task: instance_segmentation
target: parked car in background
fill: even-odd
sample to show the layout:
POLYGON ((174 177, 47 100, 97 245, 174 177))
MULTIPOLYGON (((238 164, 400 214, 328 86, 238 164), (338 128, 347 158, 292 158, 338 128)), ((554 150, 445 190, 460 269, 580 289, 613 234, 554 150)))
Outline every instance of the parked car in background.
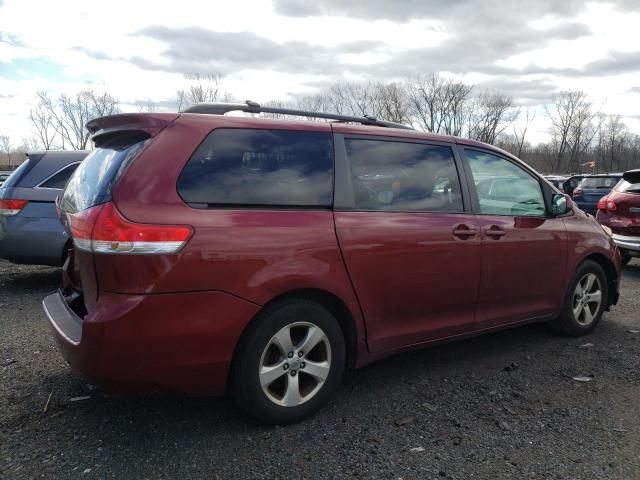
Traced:
POLYGON ((227 389, 247 412, 266 423, 289 423, 308 417, 328 400, 348 366, 359 366, 397 352, 531 322, 547 322, 568 335, 581 335, 594 330, 604 311, 617 302, 620 270, 620 254, 607 231, 518 159, 495 147, 467 139, 425 133, 378 120, 247 104, 196 104, 180 114, 121 114, 93 120, 87 124, 96 147, 72 176, 59 202, 61 218, 74 243, 64 268, 62 289, 44 299, 43 305, 58 346, 70 365, 100 385, 134 391, 166 389, 194 394, 223 394, 227 389), (222 114, 236 110, 334 119, 334 123, 227 116, 222 114))
POLYGON ((84 151, 41 151, 27 154, 27 158, 11 175, 0 189, 0 257, 15 263, 36 264, 59 266, 63 264, 70 242, 67 234, 60 222, 56 212, 55 199, 62 191, 73 172, 88 153, 84 151))
POLYGON ((10 171, 0 171, 0 188, 4 183, 7 179, 8 179, 12 172, 10 171))
POLYGON ((596 214, 598 201, 610 191, 618 182, 622 177, 622 173, 613 173, 611 174, 597 174, 584 176, 578 185, 574 190, 572 196, 579 208, 586 212, 595 216, 596 214))
POLYGON ((574 191, 578 186, 584 177, 584 174, 576 174, 570 176, 564 183, 564 192, 572 197, 574 191))
POLYGON ((576 187, 577 187, 584 176, 583 174, 577 174, 575 175, 544 175, 545 179, 551 183, 562 192, 567 194, 571 196, 576 187))
POLYGON ((555 187, 559 190, 564 193, 568 193, 565 190, 565 183, 569 178, 568 176, 556 175, 544 175, 544 178, 548 181, 555 187))
POLYGON ((626 172, 610 193, 598 201, 596 218, 601 224, 611 228, 613 235, 613 240, 620 249, 623 264, 628 263, 632 257, 640 256, 640 170, 634 170, 626 172))

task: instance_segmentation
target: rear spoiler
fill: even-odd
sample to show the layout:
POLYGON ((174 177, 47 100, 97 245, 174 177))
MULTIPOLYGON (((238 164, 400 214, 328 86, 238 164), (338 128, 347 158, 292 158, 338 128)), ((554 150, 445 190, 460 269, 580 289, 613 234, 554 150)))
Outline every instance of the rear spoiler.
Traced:
POLYGON ((635 184, 640 183, 640 169, 634 169, 636 170, 631 170, 624 173, 623 175, 623 179, 629 183, 631 184, 635 184))
POLYGON ((92 135, 91 139, 94 143, 98 147, 107 142, 111 139, 122 134, 135 135, 137 134, 147 138, 153 137, 180 116, 178 113, 132 113, 130 114, 119 114, 101 117, 89 121, 86 125, 87 128, 92 135))

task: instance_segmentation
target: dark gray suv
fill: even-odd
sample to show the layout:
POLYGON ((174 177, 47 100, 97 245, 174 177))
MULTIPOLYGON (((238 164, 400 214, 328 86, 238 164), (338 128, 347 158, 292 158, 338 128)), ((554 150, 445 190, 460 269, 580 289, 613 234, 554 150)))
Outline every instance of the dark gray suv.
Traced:
POLYGON ((44 151, 27 154, 27 158, 11 175, 0 188, 0 257, 15 263, 36 264, 59 266, 63 264, 69 242, 68 237, 57 216, 55 205, 55 199, 63 190, 72 173, 88 153, 87 151, 44 151))

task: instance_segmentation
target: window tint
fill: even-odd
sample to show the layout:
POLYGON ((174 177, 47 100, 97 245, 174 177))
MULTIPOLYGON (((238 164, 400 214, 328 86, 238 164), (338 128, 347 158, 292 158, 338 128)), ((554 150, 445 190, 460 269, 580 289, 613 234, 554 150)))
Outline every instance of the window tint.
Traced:
POLYGON ((137 155, 147 142, 141 141, 132 145, 124 146, 115 146, 111 148, 96 148, 82 161, 69 180, 62 195, 60 205, 64 212, 75 213, 111 200, 111 191, 114 184, 123 170, 137 155))
POLYGON ((569 181, 569 183, 570 187, 574 188, 578 186, 580 184, 581 180, 580 178, 571 178, 569 181))
POLYGON ((593 189, 611 189, 617 184, 621 177, 589 177, 583 179, 581 185, 582 188, 593 189))
POLYGON ((413 143, 390 141, 347 139, 345 142, 347 154, 350 161, 356 208, 368 210, 403 211, 428 211, 461 212, 463 207, 459 180, 451 147, 435 146, 413 143))
POLYGON ((70 178, 73 172, 75 171, 79 164, 72 164, 61 170, 43 183, 38 186, 44 188, 59 189, 63 189, 66 185, 70 178))
POLYGON ((538 180, 533 177, 517 165, 501 157, 483 152, 471 150, 465 150, 475 184, 480 206, 480 213, 496 215, 523 216, 544 216, 546 211, 543 196, 538 180))
POLYGON ((629 193, 640 194, 640 183, 630 183, 623 179, 621 179, 615 188, 616 191, 624 193, 629 193))
POLYGON ((17 187, 19 182, 22 178, 24 172, 27 170, 31 163, 29 158, 28 158, 20 164, 9 176, 4 182, 2 186, 5 188, 13 187, 17 187))
POLYGON ((315 132, 245 129, 217 129, 212 132, 191 157, 178 180, 178 191, 185 202, 192 203, 238 205, 331 206, 333 185, 333 147, 331 133, 315 132))

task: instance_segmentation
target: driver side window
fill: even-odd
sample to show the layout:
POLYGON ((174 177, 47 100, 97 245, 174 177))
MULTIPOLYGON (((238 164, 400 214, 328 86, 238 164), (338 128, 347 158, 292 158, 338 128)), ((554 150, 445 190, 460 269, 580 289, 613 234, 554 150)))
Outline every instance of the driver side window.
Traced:
POLYGON ((491 215, 524 216, 545 216, 546 210, 541 188, 538 181, 524 170, 515 164, 501 157, 484 152, 465 149, 465 154, 470 167, 478 196, 480 208, 480 213, 491 215))

